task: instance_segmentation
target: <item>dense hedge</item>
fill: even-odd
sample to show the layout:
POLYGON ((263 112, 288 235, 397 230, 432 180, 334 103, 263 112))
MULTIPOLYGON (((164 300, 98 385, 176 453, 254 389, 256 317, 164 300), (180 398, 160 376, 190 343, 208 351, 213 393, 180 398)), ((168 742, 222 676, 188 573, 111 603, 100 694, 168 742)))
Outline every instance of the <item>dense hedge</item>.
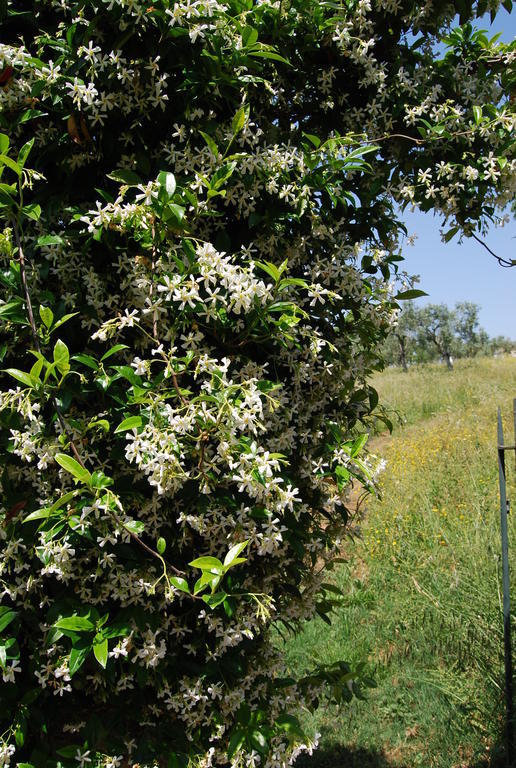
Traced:
MULTIPOLYGON (((270 628, 296 631, 301 621, 330 613, 337 598, 324 570, 335 558, 346 517, 346 489, 354 476, 370 487, 377 467, 361 436, 378 399, 367 376, 382 365, 378 350, 403 300, 415 294, 398 270, 401 227, 395 205, 412 202, 441 211, 451 224, 448 236, 482 227, 514 191, 513 47, 499 46, 467 26, 449 35, 447 56, 435 54, 434 43, 455 15, 454 5, 396 0, 330 2, 247 0, 147 0, 17 0, 3 9, 0 69, 2 212, 1 396, 2 454, 0 661, 4 684, 0 691, 0 763, 38 768, 216 765, 280 767, 312 744, 295 717, 302 706, 316 707, 324 694, 343 702, 369 681, 343 663, 319 667, 301 679, 288 678, 270 628)), ((464 23, 480 10, 461 3, 464 23)))

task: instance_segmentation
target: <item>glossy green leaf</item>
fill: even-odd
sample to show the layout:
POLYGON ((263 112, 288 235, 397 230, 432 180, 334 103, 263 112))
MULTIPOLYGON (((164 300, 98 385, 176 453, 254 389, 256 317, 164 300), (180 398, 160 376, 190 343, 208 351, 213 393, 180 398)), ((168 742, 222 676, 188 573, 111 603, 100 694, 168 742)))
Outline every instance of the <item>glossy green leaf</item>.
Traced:
POLYGON ((142 426, 142 418, 139 416, 131 416, 122 421, 113 432, 116 434, 130 430, 135 429, 142 426))
POLYGON ((241 562, 245 558, 239 558, 240 553, 245 549, 249 542, 249 540, 233 545, 226 555, 224 561, 223 565, 226 567, 230 567, 234 562, 237 558, 241 562))
POLYGON ((0 606, 0 633, 17 617, 18 612, 6 606, 0 606))
POLYGON ((184 578, 180 577, 170 577, 170 582, 174 587, 180 591, 190 594, 190 589, 188 583, 184 578))
POLYGON ((208 556, 197 558, 189 563, 190 567, 191 566, 199 569, 208 571, 213 574, 219 574, 223 572, 223 563, 218 559, 214 557, 208 556))
POLYGON ((89 618, 78 616, 70 616, 59 619, 53 626, 57 629, 76 632, 88 632, 95 629, 95 625, 89 618))
POLYGON ((129 186, 138 186, 141 182, 141 178, 134 172, 130 170, 126 169, 119 169, 114 171, 107 175, 107 177, 122 184, 129 186))
POLYGON ((24 372, 17 369, 10 368, 8 369, 4 369, 4 371, 14 378, 27 386, 32 388, 35 383, 29 373, 24 372))
POLYGON ((55 457, 57 463, 76 478, 79 482, 87 484, 91 483, 91 473, 75 459, 65 454, 59 453, 55 457))
POLYGON ((59 371, 63 374, 67 372, 70 368, 69 361, 69 352, 68 348, 64 342, 60 339, 58 339, 54 346, 53 355, 53 359, 56 366, 59 371))
POLYGON ((105 668, 107 663, 108 657, 108 639, 103 639, 98 642, 94 641, 93 646, 93 652, 95 657, 100 665, 105 668))
POLYGON ((170 172, 165 171, 161 171, 158 175, 157 180, 159 185, 164 191, 168 197, 168 199, 172 197, 176 189, 176 183, 174 175, 170 172))
POLYGON ((157 544, 156 548, 159 554, 163 555, 166 549, 166 541, 163 537, 161 537, 157 539, 157 544))
POLYGON ((54 315, 51 309, 47 307, 40 305, 39 308, 39 314, 42 321, 46 328, 49 329, 52 325, 54 315))

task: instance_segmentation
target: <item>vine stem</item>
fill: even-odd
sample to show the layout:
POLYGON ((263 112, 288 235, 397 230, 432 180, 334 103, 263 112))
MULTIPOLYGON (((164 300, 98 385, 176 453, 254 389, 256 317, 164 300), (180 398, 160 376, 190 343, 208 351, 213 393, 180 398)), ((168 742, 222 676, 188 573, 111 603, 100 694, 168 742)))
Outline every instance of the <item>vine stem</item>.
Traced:
POLYGON ((107 511, 121 528, 126 531, 133 540, 149 554, 153 556, 154 558, 159 559, 162 564, 168 567, 178 575, 184 575, 185 572, 178 569, 167 561, 156 551, 150 547, 136 534, 130 530, 112 509, 107 509, 107 511))
POLYGON ((27 313, 36 350, 41 354, 41 349, 37 333, 37 330, 34 318, 32 304, 27 282, 25 258, 17 222, 13 222, 13 226, 18 254, 18 259, 20 267, 20 276, 24 293, 25 300, 27 308, 27 313))
POLYGON ((473 233, 470 235, 489 252, 498 262, 501 267, 507 268, 516 267, 516 261, 509 261, 506 259, 497 255, 494 251, 492 251, 489 247, 483 240, 473 233))

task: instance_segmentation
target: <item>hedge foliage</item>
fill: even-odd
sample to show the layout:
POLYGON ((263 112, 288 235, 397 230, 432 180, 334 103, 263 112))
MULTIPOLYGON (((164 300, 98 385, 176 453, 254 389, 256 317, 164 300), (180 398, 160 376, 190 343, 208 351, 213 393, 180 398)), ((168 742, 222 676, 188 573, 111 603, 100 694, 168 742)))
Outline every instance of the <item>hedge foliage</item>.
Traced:
POLYGON ((301 707, 315 708, 325 695, 341 703, 370 683, 361 669, 322 664, 300 679, 287 676, 273 628, 295 632, 302 621, 318 616, 327 619, 339 598, 328 577, 347 518, 346 492, 353 477, 372 488, 377 465, 365 450, 364 428, 379 399, 366 379, 383 364, 378 349, 399 312, 399 301, 417 295, 401 271, 399 209, 410 202, 440 212, 450 225, 446 237, 482 230, 513 195, 516 164, 514 157, 514 48, 491 41, 468 24, 487 4, 371 0, 226 0, 19 0, 3 5, 0 56, 0 204, 5 226, 1 239, 1 438, 0 691, 0 766, 47 768, 234 766, 280 768, 313 743, 296 718, 301 707), (462 27, 450 31, 455 12, 460 10, 462 27))

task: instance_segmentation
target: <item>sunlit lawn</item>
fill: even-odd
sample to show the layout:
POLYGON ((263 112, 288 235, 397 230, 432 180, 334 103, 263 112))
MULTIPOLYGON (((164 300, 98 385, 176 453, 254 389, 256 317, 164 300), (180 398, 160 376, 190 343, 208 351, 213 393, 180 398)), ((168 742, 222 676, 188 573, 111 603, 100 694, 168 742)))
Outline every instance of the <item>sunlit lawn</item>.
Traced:
MULTIPOLYGON (((287 647, 289 662, 294 668, 309 668, 314 660, 366 661, 378 684, 365 701, 356 701, 339 712, 331 708, 322 709, 314 716, 307 715, 307 723, 322 733, 321 750, 302 762, 311 766, 435 766, 441 768, 469 768, 496 764, 492 754, 499 754, 503 720, 503 666, 500 609, 500 547, 496 437, 496 405, 503 407, 507 436, 512 437, 512 400, 516 395, 516 358, 462 360, 451 373, 440 366, 382 373, 375 382, 383 400, 405 420, 405 427, 396 422, 393 438, 378 440, 378 450, 389 462, 381 482, 382 499, 371 499, 361 520, 354 520, 360 537, 346 545, 347 564, 337 570, 334 577, 346 594, 345 605, 334 617, 332 628, 317 620, 287 647)), ((510 518, 510 536, 516 547, 516 523, 510 518)), ((514 457, 509 456, 510 478, 514 489, 514 457)))

